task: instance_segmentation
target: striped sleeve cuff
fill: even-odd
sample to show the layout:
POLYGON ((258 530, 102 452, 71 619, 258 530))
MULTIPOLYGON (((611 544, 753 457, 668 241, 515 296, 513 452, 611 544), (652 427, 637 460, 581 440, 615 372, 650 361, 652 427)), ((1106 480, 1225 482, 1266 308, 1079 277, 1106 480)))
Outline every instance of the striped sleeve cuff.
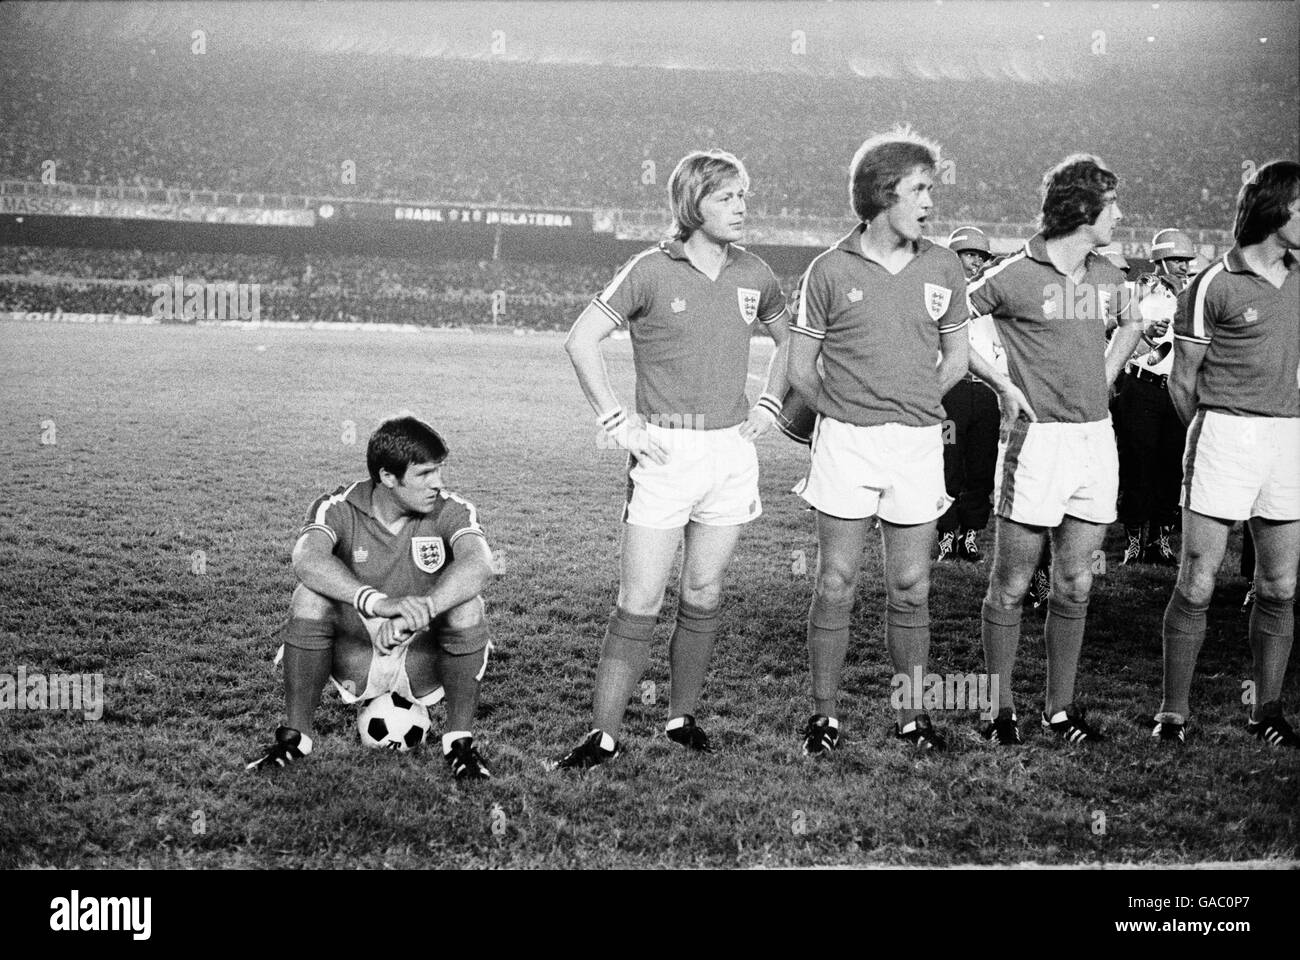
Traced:
POLYGON ((476 526, 469 526, 456 531, 448 538, 448 544, 453 547, 458 539, 466 535, 476 535, 482 538, 486 541, 486 536, 482 529, 476 526))
POLYGON ((938 327, 941 335, 956 332, 969 325, 970 319, 966 317, 956 323, 938 327))
POLYGON ((624 409, 620 406, 596 417, 597 421, 603 431, 609 434, 613 434, 626 423, 626 414, 624 409))
POLYGON ((757 401, 755 405, 771 413, 774 418, 779 416, 781 409, 781 399, 772 394, 764 392, 757 401))
POLYGON ((815 330, 811 328, 799 325, 793 322, 790 326, 791 331, 804 335, 816 340, 824 340, 826 335, 824 331, 815 330))
POLYGON ((364 617, 373 618, 377 616, 373 605, 381 600, 387 600, 388 596, 370 585, 361 585, 353 596, 353 607, 364 617))
POLYGON ((789 312, 788 307, 783 306, 781 310, 767 317, 760 317, 759 322, 763 324, 768 325, 788 316, 789 312))
POLYGON ((310 523, 303 526, 300 531, 299 536, 311 531, 319 531, 324 533, 331 538, 332 543, 338 543, 338 537, 335 531, 330 527, 324 524, 316 523, 310 523))
POLYGON ((1211 342, 1210 338, 1204 338, 1188 335, 1175 333, 1175 339, 1198 344, 1207 345, 1211 342))
POLYGON ((622 326, 626 325, 626 320, 619 313, 598 297, 595 297, 590 303, 599 309, 613 322, 618 326, 622 326))

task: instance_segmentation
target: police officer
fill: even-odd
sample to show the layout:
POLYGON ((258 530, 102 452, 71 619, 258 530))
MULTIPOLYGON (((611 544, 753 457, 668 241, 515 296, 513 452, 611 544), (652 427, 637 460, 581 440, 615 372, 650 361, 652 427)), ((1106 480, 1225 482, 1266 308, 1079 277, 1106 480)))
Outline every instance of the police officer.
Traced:
POLYGON ((1125 528, 1126 543, 1121 565, 1140 562, 1171 566, 1178 564, 1178 554, 1171 541, 1179 516, 1179 491, 1186 431, 1169 398, 1167 384, 1173 361, 1173 318, 1178 293, 1186 286, 1196 251, 1190 238, 1180 230, 1169 228, 1155 233, 1150 249, 1155 271, 1139 278, 1140 310, 1144 321, 1143 339, 1128 362, 1114 404, 1120 466, 1119 519, 1125 528))
MULTIPOLYGON (((955 501, 938 522, 939 543, 937 556, 940 561, 954 558, 977 561, 981 558, 976 533, 986 527, 990 513, 996 463, 1000 416, 996 393, 979 378, 969 372, 942 397, 945 414, 944 473, 947 492, 955 501)), ((952 232, 947 246, 958 255, 968 281, 976 276, 993 257, 986 234, 976 226, 963 226, 952 232)), ((1005 356, 990 316, 974 318, 968 328, 972 347, 994 363, 1001 373, 1007 373, 1005 356)))

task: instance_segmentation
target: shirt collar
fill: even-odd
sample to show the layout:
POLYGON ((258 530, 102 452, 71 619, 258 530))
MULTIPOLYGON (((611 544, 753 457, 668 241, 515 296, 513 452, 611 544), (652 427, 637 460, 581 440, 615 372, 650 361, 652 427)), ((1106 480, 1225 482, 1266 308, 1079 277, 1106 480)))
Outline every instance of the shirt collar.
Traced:
POLYGON ((1042 233, 1040 232, 1033 235, 1025 244, 1025 251, 1028 257, 1045 264, 1052 265, 1046 250, 1046 240, 1042 233))
POLYGON ((374 489, 375 485, 373 480, 367 479, 364 481, 358 482, 346 496, 347 501, 362 512, 378 520, 373 504, 374 489))
MULTIPOLYGON (((862 252, 861 239, 866 230, 866 223, 861 223, 836 243, 836 248, 849 252, 868 262, 877 263, 862 252)), ((923 237, 916 242, 914 253, 918 256, 935 244, 931 241, 923 237)))
MULTIPOLYGON (((1025 244, 1025 252, 1031 258, 1055 270, 1056 266, 1052 262, 1046 248, 1047 241, 1041 231, 1032 236, 1025 244)), ((1090 269, 1095 259, 1103 256, 1094 249, 1086 252, 1083 262, 1085 272, 1090 269)))
MULTIPOLYGON (((661 241, 658 247, 672 259, 681 261, 690 262, 684 248, 684 241, 675 238, 661 241)), ((728 243, 726 250, 726 257, 724 263, 724 267, 732 264, 736 258, 737 254, 735 244, 728 243)))
MULTIPOLYGON (((1227 270, 1234 273, 1245 273, 1253 275, 1257 275, 1245 260, 1239 245, 1234 245, 1227 253, 1224 258, 1224 263, 1227 270)), ((1300 263, 1292 250, 1284 253, 1283 262, 1289 272, 1300 269, 1300 263)))
POLYGON ((1224 258, 1225 268, 1234 273, 1254 273, 1244 259, 1240 246, 1234 245, 1227 253, 1224 258))

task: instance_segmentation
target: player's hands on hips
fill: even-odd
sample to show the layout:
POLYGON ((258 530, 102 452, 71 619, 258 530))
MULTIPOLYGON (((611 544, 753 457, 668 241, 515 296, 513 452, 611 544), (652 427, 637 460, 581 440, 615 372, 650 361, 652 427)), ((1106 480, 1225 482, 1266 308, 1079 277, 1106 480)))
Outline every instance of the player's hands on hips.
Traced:
POLYGON ((387 655, 413 637, 416 632, 407 628, 404 617, 396 617, 385 620, 374 638, 373 645, 380 655, 387 655))
POLYGON ((1037 418, 1022 391, 1012 383, 1008 383, 1003 391, 999 391, 999 403, 1001 414, 1000 433, 1005 438, 1008 434, 1011 427, 1018 418, 1023 417, 1032 422, 1036 422, 1037 418))
POLYGON ((775 416, 769 409, 764 406, 756 404, 749 411, 747 418, 740 427, 739 433, 742 438, 749 441, 755 441, 765 433, 775 422, 775 416))
POLYGON ((644 418, 633 412, 628 412, 624 422, 617 428, 607 433, 620 448, 627 450, 639 459, 644 459, 658 465, 665 464, 669 459, 667 450, 653 439, 648 430, 644 418))

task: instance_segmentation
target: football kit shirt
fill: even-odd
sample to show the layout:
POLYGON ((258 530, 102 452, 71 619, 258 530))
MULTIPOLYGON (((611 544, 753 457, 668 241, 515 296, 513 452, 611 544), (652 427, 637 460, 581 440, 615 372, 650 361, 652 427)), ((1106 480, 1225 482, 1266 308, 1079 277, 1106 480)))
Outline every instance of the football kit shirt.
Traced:
POLYGON ((801 282, 798 311, 790 330, 821 342, 822 380, 814 407, 822 415, 861 427, 892 423, 920 427, 941 423, 945 416, 935 370, 941 335, 959 330, 967 324, 966 281, 958 256, 948 249, 924 239, 917 243, 915 256, 896 274, 864 255, 860 244, 865 228, 862 224, 811 263, 801 282))
POLYGON ((406 517, 395 534, 376 517, 373 505, 374 482, 366 479, 339 488, 313 502, 300 533, 318 530, 330 537, 334 544, 333 551, 361 581, 392 597, 428 594, 436 584, 440 571, 454 560, 456 543, 466 536, 485 537, 472 503, 446 490, 440 491, 434 508, 429 514, 406 517))
POLYGON ((785 298, 773 273, 764 261, 736 244, 728 245, 725 262, 716 280, 710 279, 689 261, 681 240, 666 241, 631 258, 592 303, 615 323, 628 329, 633 343, 636 378, 636 412, 652 424, 660 427, 715 430, 743 423, 750 412, 746 392, 752 323, 770 324, 785 316, 785 298))
POLYGON ((1300 417, 1300 263, 1292 251, 1283 258, 1288 271, 1280 289, 1250 269, 1239 248, 1235 247, 1197 276, 1180 295, 1174 321, 1175 338, 1208 347, 1197 376, 1198 408, 1236 415, 1262 417, 1300 417))
POLYGON ((1007 357, 1008 370, 1013 383, 1024 393, 1039 422, 1087 423, 1108 419, 1109 388, 1105 371, 1105 336, 1109 319, 1127 327, 1142 321, 1123 273, 1103 256, 1092 250, 1086 255, 1079 280, 1060 273, 1049 258, 1044 237, 1038 233, 1020 250, 972 281, 969 288, 970 314, 992 314, 1007 357))

